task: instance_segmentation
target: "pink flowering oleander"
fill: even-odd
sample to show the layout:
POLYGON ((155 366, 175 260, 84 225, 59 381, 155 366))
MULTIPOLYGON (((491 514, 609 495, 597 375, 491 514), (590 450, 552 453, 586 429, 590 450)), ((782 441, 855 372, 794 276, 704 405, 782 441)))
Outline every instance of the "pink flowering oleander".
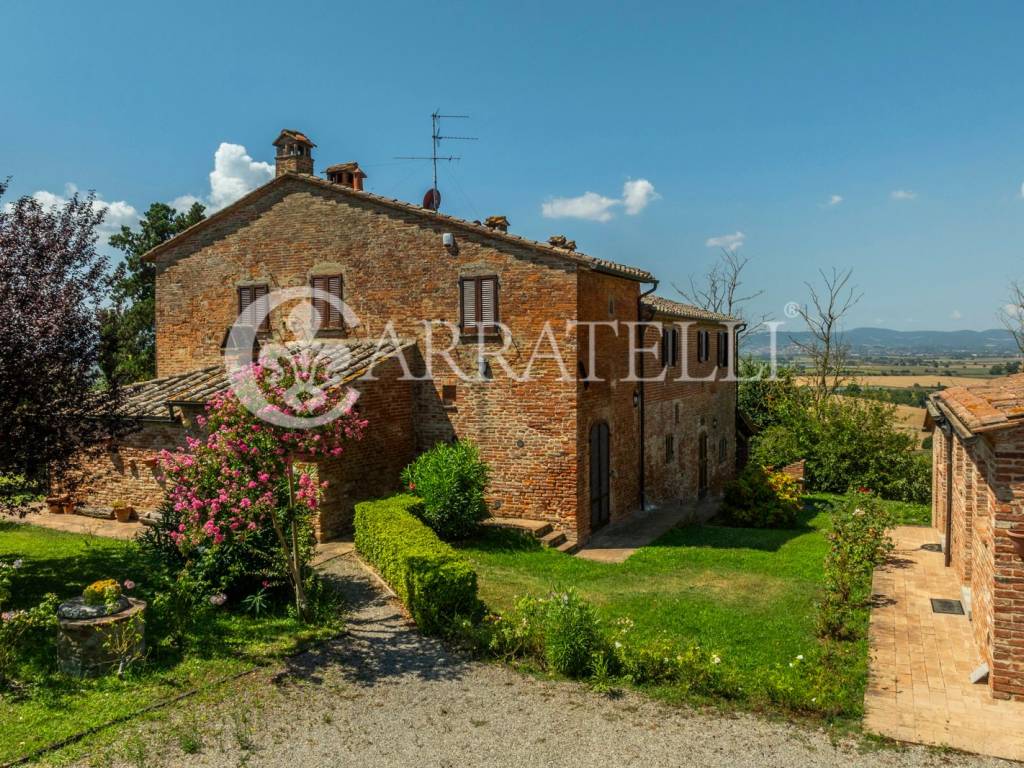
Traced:
MULTIPOLYGON (((333 421, 308 429, 280 427, 259 418, 262 412, 290 413, 295 410, 283 399, 294 380, 289 373, 282 381, 271 381, 273 370, 256 364, 240 374, 241 398, 233 389, 215 395, 207 405, 206 415, 195 420, 204 430, 202 437, 189 437, 182 449, 160 452, 161 465, 168 481, 169 501, 181 515, 179 529, 168 534, 183 551, 246 536, 270 523, 272 513, 288 506, 288 471, 293 459, 306 460, 342 456, 347 441, 360 439, 368 423, 354 412, 355 398, 349 393, 327 391, 300 404, 297 408, 312 416, 337 410, 342 414, 333 421), (242 402, 249 396, 266 401, 263 411, 253 414, 242 402)), ((293 469, 295 507, 315 512, 325 483, 318 483, 306 470, 293 469)), ((322 372, 313 371, 311 377, 318 385, 325 380, 322 372)))

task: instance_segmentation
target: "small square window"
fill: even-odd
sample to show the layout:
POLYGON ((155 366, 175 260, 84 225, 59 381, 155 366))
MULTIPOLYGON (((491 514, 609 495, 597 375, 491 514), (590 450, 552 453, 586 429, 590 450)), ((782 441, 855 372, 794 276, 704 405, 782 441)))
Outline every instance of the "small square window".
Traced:
POLYGON ((442 385, 442 404, 444 408, 455 408, 456 400, 457 389, 456 385, 442 385))

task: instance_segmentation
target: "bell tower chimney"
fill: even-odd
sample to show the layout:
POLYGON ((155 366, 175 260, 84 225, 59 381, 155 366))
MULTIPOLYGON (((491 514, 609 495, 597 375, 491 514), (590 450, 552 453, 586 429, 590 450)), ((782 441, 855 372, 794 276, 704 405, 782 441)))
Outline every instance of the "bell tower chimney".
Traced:
POLYGON ((291 172, 309 175, 313 175, 313 163, 312 150, 316 145, 305 135, 301 132, 284 128, 273 144, 277 150, 275 160, 276 176, 291 172))

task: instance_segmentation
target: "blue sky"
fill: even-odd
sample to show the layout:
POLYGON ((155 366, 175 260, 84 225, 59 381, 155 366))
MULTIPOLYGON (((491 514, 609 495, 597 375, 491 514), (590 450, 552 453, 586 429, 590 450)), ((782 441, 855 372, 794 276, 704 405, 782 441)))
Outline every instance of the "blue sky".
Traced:
POLYGON ((662 295, 709 265, 719 237, 752 259, 746 280, 766 292, 757 309, 780 316, 785 303, 805 300, 804 284, 819 268, 850 267, 865 295, 849 324, 942 329, 994 327, 1008 278, 1024 278, 1024 136, 1020 37, 1024 7, 1018 3, 463 3, 50 3, 8 2, 0 26, 0 48, 5 54, 3 118, 0 122, 0 174, 13 176, 10 196, 42 192, 63 197, 69 183, 111 202, 111 221, 128 221, 151 202, 194 197, 222 203, 263 178, 278 128, 304 129, 317 142, 317 167, 354 158, 367 170, 370 191, 418 202, 430 183, 430 164, 395 161, 394 155, 429 154, 430 114, 435 108, 473 116, 445 127, 481 138, 449 147, 464 159, 440 170, 445 211, 471 219, 503 212, 516 233, 539 239, 564 232, 588 253, 647 267, 662 279, 662 295))

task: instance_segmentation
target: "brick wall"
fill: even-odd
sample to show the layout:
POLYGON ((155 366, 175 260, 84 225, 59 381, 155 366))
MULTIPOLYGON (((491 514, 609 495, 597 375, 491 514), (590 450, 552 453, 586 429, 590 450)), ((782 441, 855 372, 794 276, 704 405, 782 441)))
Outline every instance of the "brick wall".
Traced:
MULTIPOLYGON (((581 540, 591 534, 590 479, 590 430, 602 421, 609 426, 610 522, 619 522, 639 508, 638 408, 633 405, 633 394, 637 384, 625 381, 629 372, 629 327, 619 327, 617 334, 608 326, 581 329, 578 341, 579 356, 588 377, 602 380, 578 385, 577 398, 579 411, 577 441, 578 445, 577 526, 581 540), (591 362, 589 348, 591 331, 594 335, 595 355, 591 362)), ((635 322, 640 289, 637 284, 594 273, 580 273, 577 315, 581 322, 635 322)))
POLYGON ((993 465, 989 474, 990 492, 989 508, 991 521, 990 538, 992 577, 991 669, 990 685, 996 697, 1024 699, 1024 563, 1005 533, 1009 530, 1024 531, 1024 429, 1018 428, 997 433, 986 439, 994 456, 993 465))
MULTIPOLYGON (((680 331, 679 363, 667 368, 665 381, 646 384, 646 494, 649 502, 662 503, 674 500, 692 501, 698 497, 699 442, 701 434, 707 436, 708 495, 718 497, 736 473, 736 429, 735 420, 737 383, 723 380, 727 372, 717 369, 717 332, 725 327, 707 323, 691 323, 688 328, 684 324, 676 326, 680 331), (697 333, 701 330, 709 330, 710 346, 708 361, 699 362, 697 356, 697 333), (691 378, 709 378, 708 382, 678 381, 684 370, 684 355, 686 375, 691 378), (667 460, 667 437, 674 440, 674 458, 667 460), (724 452, 719 451, 724 438, 724 452)), ((647 354, 644 362, 646 375, 654 375, 664 367, 659 354, 647 354)), ((659 347, 660 336, 657 327, 648 327, 645 336, 645 347, 659 347)), ((663 323, 680 322, 662 318, 663 323)))
POLYGON ((936 529, 941 537, 945 536, 946 517, 947 513, 946 502, 947 467, 946 462, 950 439, 943 430, 938 428, 933 430, 932 465, 933 470, 932 481, 932 527, 936 529))
POLYGON ((994 697, 1024 699, 1024 564, 1003 532, 1024 529, 1024 428, 976 436, 967 443, 957 436, 947 437, 938 429, 934 436, 933 525, 942 533, 945 523, 945 486, 951 480, 953 490, 951 556, 951 564, 961 584, 971 589, 972 633, 980 653, 990 667, 989 686, 994 697), (953 477, 947 480, 945 468, 946 444, 951 438, 953 445, 953 477))
POLYGON ((179 424, 152 422, 142 422, 139 429, 120 438, 108 448, 100 446, 79 454, 65 483, 57 485, 55 491, 66 490, 71 493, 77 503, 109 510, 115 500, 123 500, 136 509, 137 513, 155 511, 161 504, 165 494, 162 473, 155 461, 161 449, 171 450, 184 444, 187 429, 179 424))
MULTIPOLYGON (((506 360, 521 374, 547 320, 551 320, 571 377, 576 354, 576 333, 565 329, 565 321, 577 316, 577 264, 543 256, 528 248, 494 241, 370 201, 332 192, 292 178, 267 195, 236 210, 189 241, 161 255, 157 265, 157 366, 161 376, 220 362, 220 344, 236 313, 236 286, 265 281, 272 289, 307 285, 313 271, 333 270, 344 275, 346 302, 362 321, 348 335, 376 340, 389 320, 402 337, 422 334, 421 319, 459 322, 459 276, 497 274, 501 320, 512 329, 514 339, 506 360), (455 232, 457 248, 451 252, 442 245, 442 233, 455 232)), ((576 382, 561 380, 562 371, 555 360, 537 360, 530 383, 515 383, 493 363, 493 380, 461 381, 444 367, 435 365, 433 382, 423 383, 416 392, 418 448, 455 436, 473 439, 495 471, 489 497, 495 514, 548 520, 574 530, 578 513, 576 382), (455 387, 455 402, 446 409, 442 397, 445 385, 455 387)), ((466 372, 477 371, 477 345, 460 344, 450 354, 466 372)), ((283 311, 271 316, 274 333, 286 338, 283 311)), ((487 343, 484 354, 498 352, 501 343, 487 343)), ((448 331, 441 331, 440 347, 448 345, 448 331)), ((618 279, 633 291, 636 284, 618 279)))

